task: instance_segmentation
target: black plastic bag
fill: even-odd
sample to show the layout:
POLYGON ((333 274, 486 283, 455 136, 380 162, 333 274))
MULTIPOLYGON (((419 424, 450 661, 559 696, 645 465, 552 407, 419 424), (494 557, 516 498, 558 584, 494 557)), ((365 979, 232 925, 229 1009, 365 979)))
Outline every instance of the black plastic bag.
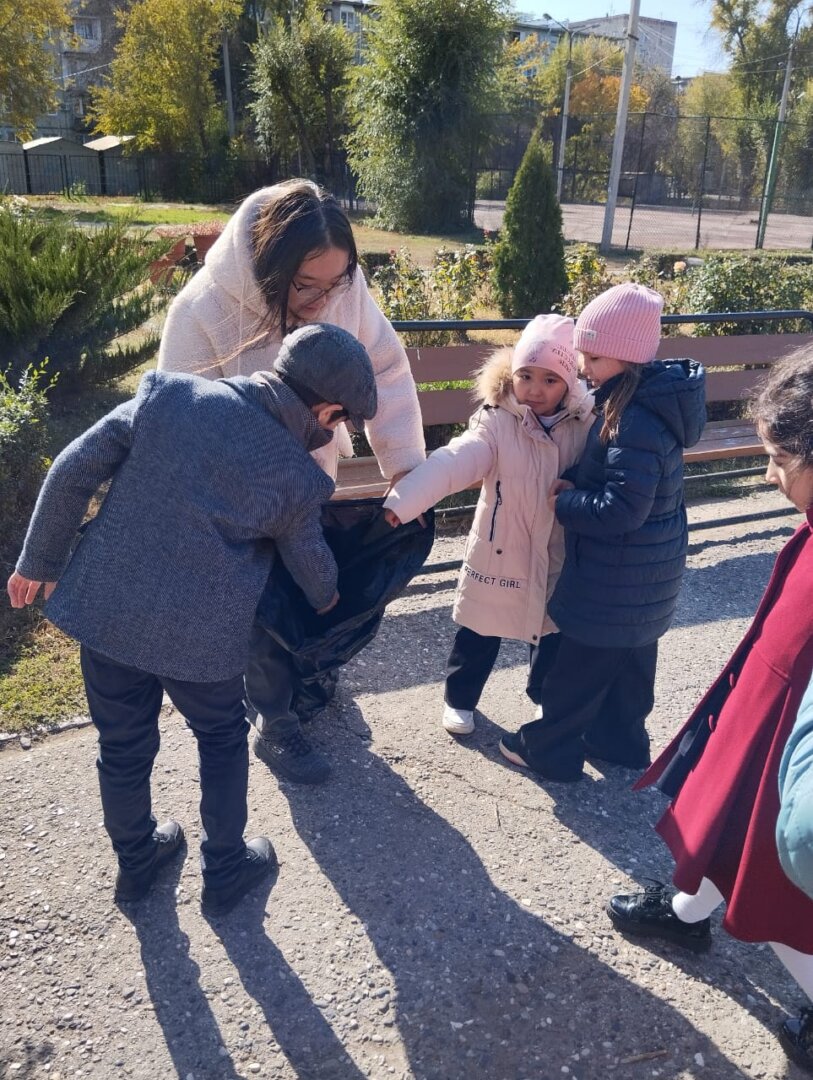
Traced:
POLYGON ((373 639, 380 625, 386 605, 399 595, 424 564, 434 541, 434 513, 431 509, 424 515, 426 528, 416 521, 393 529, 384 519, 382 498, 373 499, 339 500, 325 504, 322 511, 322 526, 339 568, 338 588, 340 600, 332 611, 322 616, 315 613, 281 561, 276 560, 257 612, 257 621, 291 656, 292 662, 306 692, 310 689, 315 697, 336 683, 328 674, 346 663, 373 639))

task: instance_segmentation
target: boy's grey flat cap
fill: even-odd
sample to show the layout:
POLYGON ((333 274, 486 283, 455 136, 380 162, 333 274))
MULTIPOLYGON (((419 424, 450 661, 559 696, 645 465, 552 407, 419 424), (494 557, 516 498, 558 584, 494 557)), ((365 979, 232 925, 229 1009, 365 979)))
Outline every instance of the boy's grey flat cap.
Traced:
POLYGON ((371 362, 364 346, 350 333, 332 324, 314 323, 299 328, 285 337, 274 364, 275 373, 304 398, 308 405, 324 402, 340 404, 348 412, 354 427, 361 432, 364 421, 374 418, 377 408, 377 390, 371 362), (307 401, 308 394, 313 398, 307 401))

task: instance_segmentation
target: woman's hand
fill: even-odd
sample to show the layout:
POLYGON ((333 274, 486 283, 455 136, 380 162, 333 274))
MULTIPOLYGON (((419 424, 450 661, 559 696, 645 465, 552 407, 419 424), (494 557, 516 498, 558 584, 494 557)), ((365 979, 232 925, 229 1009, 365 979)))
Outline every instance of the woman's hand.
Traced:
POLYGON ((44 586, 43 597, 46 601, 50 597, 56 586, 57 582, 47 582, 35 581, 27 578, 15 571, 7 581, 7 591, 13 608, 21 608, 32 603, 35 599, 41 586, 44 586))
POLYGON ((338 591, 336 591, 332 599, 327 605, 320 609, 316 609, 316 615, 324 615, 330 612, 337 604, 339 602, 340 596, 338 591))
POLYGON ((384 517, 386 522, 393 528, 399 527, 402 523, 398 516, 391 509, 385 508, 384 511, 384 517))

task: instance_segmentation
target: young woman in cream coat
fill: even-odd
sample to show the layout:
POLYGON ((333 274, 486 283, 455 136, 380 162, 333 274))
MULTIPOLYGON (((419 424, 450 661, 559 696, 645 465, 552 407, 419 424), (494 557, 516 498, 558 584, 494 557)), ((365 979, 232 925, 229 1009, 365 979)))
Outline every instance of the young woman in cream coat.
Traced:
POLYGON ((560 315, 537 316, 525 329, 515 349, 500 348, 480 370, 476 391, 483 404, 472 417, 467 431, 430 455, 427 461, 397 483, 385 502, 390 524, 409 522, 443 497, 483 481, 483 485, 466 549, 453 609, 453 620, 460 625, 447 666, 443 727, 452 734, 463 735, 474 731, 473 713, 497 657, 502 637, 525 641, 532 647, 528 694, 535 699, 536 669, 545 663, 544 636, 556 630, 546 615, 546 603, 561 568, 564 552, 562 529, 556 523, 549 499, 553 482, 580 457, 593 419, 592 398, 578 382, 577 356, 572 347, 573 322, 560 315))
MULTIPOLYGON (((257 191, 245 199, 207 255, 204 266, 174 300, 168 313, 159 351, 159 369, 199 374, 214 379, 272 369, 284 335, 296 326, 316 322, 335 324, 362 342, 373 364, 379 409, 365 430, 384 477, 394 480, 425 460, 424 441, 417 395, 406 355, 391 325, 372 298, 357 263, 357 253, 350 223, 334 197, 308 180, 293 180, 257 191)), ((254 752, 278 775, 298 783, 320 783, 329 776, 329 762, 304 738, 297 713, 297 686, 287 655, 261 627, 255 627, 246 679, 247 694, 258 715, 254 752)), ((350 438, 342 424, 333 441, 312 456, 335 479, 339 455, 352 456, 350 438)))

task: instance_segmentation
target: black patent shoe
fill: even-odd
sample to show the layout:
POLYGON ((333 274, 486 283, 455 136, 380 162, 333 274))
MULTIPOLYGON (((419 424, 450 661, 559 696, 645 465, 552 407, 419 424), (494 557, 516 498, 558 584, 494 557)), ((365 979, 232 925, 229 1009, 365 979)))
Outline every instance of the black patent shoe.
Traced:
POLYGON ((116 903, 126 903, 137 902, 146 896, 161 869, 177 855, 183 846, 184 838, 183 830, 178 822, 168 819, 154 830, 152 840, 156 845, 154 861, 147 870, 135 873, 119 868, 115 886, 114 899, 116 903))
POLYGON ((201 896, 201 908, 205 916, 220 916, 228 913, 250 892, 264 880, 277 866, 277 857, 271 842, 265 837, 259 836, 246 843, 246 854, 236 879, 231 885, 221 888, 211 888, 204 883, 201 896))
POLYGON ((801 1010, 799 1017, 785 1020, 780 1026, 778 1032, 779 1040, 787 1056, 805 1071, 813 1073, 813 1008, 807 1006, 801 1010))
POLYGON ((626 895, 620 894, 611 898, 606 906, 606 912, 616 929, 633 936, 646 937, 668 942, 698 953, 707 951, 711 944, 710 919, 706 918, 694 923, 688 923, 679 919, 672 909, 671 900, 672 892, 660 882, 653 882, 644 892, 626 895))

